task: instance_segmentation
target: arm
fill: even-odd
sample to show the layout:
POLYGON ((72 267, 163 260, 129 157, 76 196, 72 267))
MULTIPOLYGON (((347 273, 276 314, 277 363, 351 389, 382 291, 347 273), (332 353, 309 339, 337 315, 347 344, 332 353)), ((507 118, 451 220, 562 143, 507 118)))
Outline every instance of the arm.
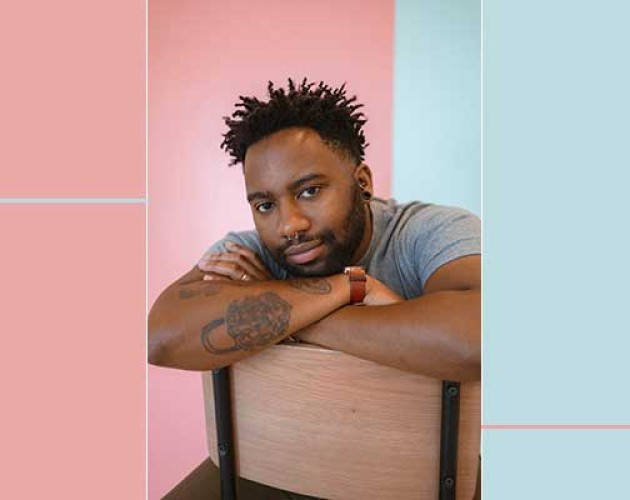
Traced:
POLYGON ((450 262, 436 270, 426 283, 423 296, 389 305, 361 307, 343 307, 297 335, 303 340, 403 370, 447 380, 478 380, 480 376, 481 352, 480 331, 481 317, 480 306, 481 280, 480 276, 481 260, 479 255, 460 258, 450 262))
POLYGON ((165 290, 156 301, 151 310, 148 321, 148 340, 149 362, 156 365, 193 370, 209 370, 225 366, 252 355, 280 341, 295 332, 306 327, 349 302, 350 292, 347 277, 341 275, 303 280, 275 281, 204 281, 205 274, 196 267, 165 290))

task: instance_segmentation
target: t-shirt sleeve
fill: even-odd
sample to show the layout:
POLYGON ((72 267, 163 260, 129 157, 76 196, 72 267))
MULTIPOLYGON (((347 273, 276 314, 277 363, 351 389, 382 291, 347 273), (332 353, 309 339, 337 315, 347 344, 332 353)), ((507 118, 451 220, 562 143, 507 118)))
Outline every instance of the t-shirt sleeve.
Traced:
POLYGON ((414 259, 417 264, 418 276, 424 288, 426 282, 435 271, 446 263, 465 256, 481 254, 481 226, 480 219, 475 215, 463 209, 451 207, 433 206, 420 211, 414 219, 413 229, 416 233, 415 238, 415 254, 414 259))
POLYGON ((228 251, 225 245, 227 241, 231 241, 245 246, 255 251, 256 250, 248 239, 241 237, 238 233, 230 232, 223 238, 217 241, 211 245, 207 248, 206 253, 219 253, 228 251))

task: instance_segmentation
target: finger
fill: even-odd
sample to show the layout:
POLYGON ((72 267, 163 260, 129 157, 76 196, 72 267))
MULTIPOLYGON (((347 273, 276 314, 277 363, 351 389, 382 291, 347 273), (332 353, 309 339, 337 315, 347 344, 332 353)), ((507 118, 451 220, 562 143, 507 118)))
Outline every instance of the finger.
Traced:
MULTIPOLYGON (((235 264, 240 264, 240 261, 238 257, 232 256, 227 252, 222 253, 216 252, 218 253, 207 253, 198 262, 197 266, 203 273, 219 273, 223 276, 227 276, 231 279, 236 275, 240 276, 244 272, 250 271, 250 273, 258 275, 259 273, 256 269, 251 266, 243 265, 239 265, 238 269, 231 265, 220 265, 221 262, 229 262, 235 264), (240 274, 236 273, 240 269, 240 274)), ((259 277, 258 277, 255 279, 264 279, 259 277)))
POLYGON ((227 279, 239 281, 266 280, 256 269, 252 269, 251 273, 246 270, 236 262, 229 261, 229 257, 226 259, 217 259, 206 261, 203 265, 205 272, 211 276, 209 279, 227 279))
POLYGON ((227 242, 226 247, 230 253, 236 254, 240 256, 245 262, 247 262, 257 269, 265 279, 272 279, 272 275, 268 270, 266 266, 255 252, 248 248, 244 246, 236 244, 232 242, 227 242))
POLYGON ((226 241, 226 248, 231 252, 236 253, 240 255, 254 266, 268 279, 272 278, 271 274, 267 268, 258 255, 254 251, 247 247, 238 244, 231 241, 226 241))
POLYGON ((243 252, 209 252, 203 255, 196 267, 205 272, 216 271, 216 267, 212 267, 216 262, 221 261, 239 263, 243 271, 256 280, 269 280, 273 278, 261 262, 256 263, 257 258, 256 254, 250 251, 255 258, 254 262, 249 261, 250 255, 243 252))
POLYGON ((254 279, 261 280, 269 280, 273 278, 271 274, 255 252, 245 246, 237 244, 231 241, 226 241, 226 247, 230 251, 226 252, 208 252, 202 256, 198 263, 198 267, 205 272, 213 270, 211 266, 214 262, 212 261, 222 260, 239 263, 245 272, 254 279))
POLYGON ((253 278, 257 280, 266 280, 271 279, 268 273, 264 273, 257 267, 252 264, 247 258, 240 254, 235 252, 226 252, 220 254, 215 258, 207 261, 205 266, 208 270, 216 272, 216 270, 212 267, 218 263, 222 262, 228 264, 233 264, 253 278))
POLYGON ((204 274, 203 280, 206 281, 208 280, 219 281, 223 280, 224 281, 230 280, 230 278, 217 273, 216 273, 209 272, 204 274))
POLYGON ((215 260, 219 257, 220 253, 218 252, 206 252, 200 259, 197 263, 197 267, 202 271, 208 271, 207 267, 210 261, 215 260))
POLYGON ((242 267, 240 263, 227 260, 226 258, 221 260, 214 260, 209 262, 206 266, 209 272, 223 276, 236 281, 243 281, 260 280, 265 278, 258 277, 260 273, 256 270, 250 272, 242 267))

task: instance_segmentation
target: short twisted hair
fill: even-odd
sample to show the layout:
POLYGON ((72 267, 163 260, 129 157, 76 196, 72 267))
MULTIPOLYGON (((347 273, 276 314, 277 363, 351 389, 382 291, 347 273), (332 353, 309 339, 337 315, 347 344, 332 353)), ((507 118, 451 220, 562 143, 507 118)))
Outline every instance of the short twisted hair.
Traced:
POLYGON ((336 90, 320 81, 318 85, 305 79, 297 86, 292 79, 288 79, 288 89, 274 87, 273 82, 269 81, 268 86, 269 101, 265 102, 253 97, 239 96, 240 101, 234 105, 238 108, 230 117, 224 117, 228 130, 220 147, 232 156, 231 165, 244 162, 248 147, 260 140, 278 131, 292 127, 307 127, 315 130, 326 143, 350 157, 357 165, 363 161, 367 145, 362 127, 367 121, 364 114, 358 110, 363 104, 356 104, 356 96, 346 97, 345 83, 336 90))

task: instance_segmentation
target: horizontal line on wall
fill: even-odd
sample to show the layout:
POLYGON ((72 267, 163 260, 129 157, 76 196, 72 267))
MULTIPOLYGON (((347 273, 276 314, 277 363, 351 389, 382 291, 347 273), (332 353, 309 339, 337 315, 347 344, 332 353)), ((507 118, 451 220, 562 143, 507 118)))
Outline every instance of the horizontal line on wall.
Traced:
POLYGON ((146 198, 0 198, 0 204, 5 205, 46 204, 146 204, 147 202, 146 198))
POLYGON ((481 426, 481 430, 630 430, 630 425, 620 424, 504 424, 486 424, 481 426))

